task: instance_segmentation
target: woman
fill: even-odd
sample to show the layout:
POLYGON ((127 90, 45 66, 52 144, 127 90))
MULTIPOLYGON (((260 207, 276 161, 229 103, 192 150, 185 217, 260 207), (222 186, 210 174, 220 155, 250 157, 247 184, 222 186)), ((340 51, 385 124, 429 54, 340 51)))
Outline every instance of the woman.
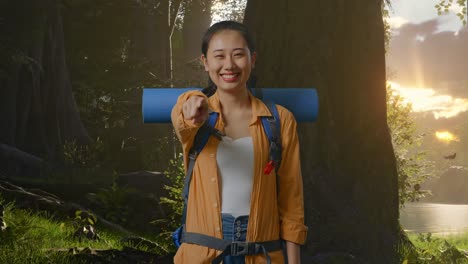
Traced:
MULTIPOLYGON (((226 240, 256 242, 282 240, 286 241, 287 260, 289 264, 300 263, 300 245, 305 243, 307 228, 304 223, 302 177, 300 168, 299 147, 295 120, 292 114, 282 106, 277 106, 281 123, 282 160, 278 172, 279 188, 277 194, 275 170, 267 176, 263 170, 269 159, 269 142, 260 121, 260 116, 271 116, 267 106, 249 92, 246 85, 257 58, 252 39, 244 25, 231 21, 225 21, 214 24, 206 33, 203 38, 201 59, 217 91, 210 97, 199 91, 190 91, 181 95, 172 111, 172 121, 178 137, 182 144, 187 167, 188 153, 198 130, 207 119, 210 111, 220 113, 215 128, 226 135, 221 140, 212 136, 197 158, 193 172, 188 201, 185 231, 198 233, 226 240)), ((209 263, 222 252, 196 243, 183 243, 177 252, 174 259, 175 263, 209 263)), ((265 263, 265 254, 242 256, 229 256, 224 258, 224 263, 265 263)), ((273 263, 284 263, 284 253, 280 250, 267 252, 273 263)))

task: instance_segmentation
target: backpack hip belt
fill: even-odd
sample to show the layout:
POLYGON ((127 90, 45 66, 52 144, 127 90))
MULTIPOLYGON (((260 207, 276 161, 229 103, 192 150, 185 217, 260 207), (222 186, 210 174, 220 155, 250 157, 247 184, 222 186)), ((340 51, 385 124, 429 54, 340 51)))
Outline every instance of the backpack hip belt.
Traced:
POLYGON ((184 243, 195 244, 212 248, 223 252, 215 258, 211 263, 214 264, 220 264, 225 256, 242 256, 262 254, 264 255, 267 262, 267 264, 271 264, 271 259, 268 253, 274 251, 282 250, 282 240, 276 240, 260 242, 232 241, 225 240, 210 236, 202 234, 182 231, 182 235, 181 242, 184 243))

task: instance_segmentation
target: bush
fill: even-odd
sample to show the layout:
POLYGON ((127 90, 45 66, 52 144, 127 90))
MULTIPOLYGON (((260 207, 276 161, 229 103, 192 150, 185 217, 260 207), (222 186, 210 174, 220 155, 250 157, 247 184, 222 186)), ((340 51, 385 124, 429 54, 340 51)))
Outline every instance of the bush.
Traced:
POLYGON ((159 219, 152 222, 154 224, 162 224, 162 231, 159 235, 158 240, 162 246, 166 247, 168 252, 175 252, 176 250, 171 237, 172 232, 176 230, 181 224, 181 219, 184 202, 182 195, 183 188, 184 186, 185 172, 183 164, 183 157, 180 152, 177 159, 173 159, 170 161, 168 169, 164 172, 165 176, 169 179, 172 184, 163 187, 169 192, 168 197, 161 197, 160 199, 161 203, 167 205, 171 213, 167 219, 159 219))
POLYGON ((431 174, 427 172, 432 168, 431 163, 425 159, 426 152, 414 150, 421 144, 421 136, 416 134, 416 127, 415 122, 410 115, 412 108, 411 103, 403 103, 403 99, 389 84, 387 87, 387 122, 390 130, 397 166, 398 176, 399 198, 401 208, 407 201, 417 201, 421 198, 430 193, 428 190, 422 190, 421 185, 431 174))

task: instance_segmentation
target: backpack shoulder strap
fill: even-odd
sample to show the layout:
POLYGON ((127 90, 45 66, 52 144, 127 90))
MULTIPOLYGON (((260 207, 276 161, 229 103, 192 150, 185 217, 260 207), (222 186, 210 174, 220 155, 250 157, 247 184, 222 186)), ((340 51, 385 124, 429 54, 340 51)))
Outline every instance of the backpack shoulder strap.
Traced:
POLYGON ((281 126, 279 114, 276 105, 270 101, 264 102, 268 107, 272 115, 271 117, 267 116, 261 117, 262 125, 270 143, 269 157, 270 159, 268 164, 265 170, 265 174, 269 174, 273 168, 277 171, 281 163, 281 158, 282 160, 281 154, 282 150, 281 141, 281 126))

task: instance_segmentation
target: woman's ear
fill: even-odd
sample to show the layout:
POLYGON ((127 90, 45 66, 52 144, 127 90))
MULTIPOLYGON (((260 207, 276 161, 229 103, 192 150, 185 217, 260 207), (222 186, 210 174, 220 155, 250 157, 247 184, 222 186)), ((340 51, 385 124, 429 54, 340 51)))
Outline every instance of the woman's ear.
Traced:
POLYGON ((200 59, 204 65, 205 71, 206 71, 210 70, 208 68, 207 62, 207 59, 203 53, 200 57, 200 59))
POLYGON ((251 65, 252 69, 255 68, 256 58, 257 60, 257 53, 255 52, 253 52, 251 56, 251 65))

